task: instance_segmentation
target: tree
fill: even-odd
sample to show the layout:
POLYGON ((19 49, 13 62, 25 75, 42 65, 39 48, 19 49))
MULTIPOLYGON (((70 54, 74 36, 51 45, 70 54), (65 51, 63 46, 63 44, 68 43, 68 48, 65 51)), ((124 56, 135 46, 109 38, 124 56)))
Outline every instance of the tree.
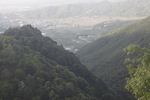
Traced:
POLYGON ((0 99, 5 100, 10 100, 12 98, 13 92, 13 86, 7 82, 5 81, 0 81, 0 99))
POLYGON ((150 50, 147 48, 141 48, 140 46, 136 45, 132 45, 134 44, 130 45, 123 50, 127 52, 127 54, 135 54, 131 56, 129 56, 131 57, 127 59, 126 58, 126 62, 130 62, 129 63, 127 66, 129 73, 130 77, 128 79, 127 77, 127 82, 125 88, 134 94, 137 99, 138 97, 138 100, 149 100, 150 96, 150 50), (130 59, 131 58, 132 58, 132 60, 130 59))
POLYGON ((20 80, 24 80, 25 78, 25 72, 21 69, 16 69, 15 72, 15 76, 20 80))
POLYGON ((32 100, 32 99, 34 96, 33 92, 29 87, 25 87, 22 91, 22 99, 25 100, 32 100))
POLYGON ((76 95, 76 93, 73 83, 69 82, 70 83, 66 83, 65 88, 66 93, 68 98, 72 97, 76 95))
POLYGON ((101 100, 116 100, 114 96, 112 94, 108 93, 107 93, 103 95, 102 94, 101 100))
POLYGON ((3 48, 3 46, 1 42, 0 43, 0 52, 3 48))

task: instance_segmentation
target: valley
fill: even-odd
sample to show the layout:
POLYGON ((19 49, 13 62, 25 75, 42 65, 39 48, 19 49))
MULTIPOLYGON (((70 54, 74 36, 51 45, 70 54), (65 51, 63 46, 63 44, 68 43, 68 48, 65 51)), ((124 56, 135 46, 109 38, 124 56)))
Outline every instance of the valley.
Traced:
POLYGON ((146 17, 128 17, 130 18, 124 17, 97 17, 85 17, 58 19, 47 19, 49 20, 43 19, 28 19, 24 20, 19 17, 20 15, 21 17, 22 13, 15 13, 13 16, 13 17, 9 14, 1 14, 1 16, 0 21, 1 21, 0 25, 1 29, 1 33, 3 32, 10 27, 16 27, 25 25, 29 24, 41 30, 43 35, 51 37, 53 40, 57 41, 58 44, 63 45, 65 49, 75 53, 78 49, 86 44, 90 43, 95 40, 111 31, 117 28, 122 27, 125 25, 135 21, 142 19, 146 17), (112 25, 115 24, 116 24, 116 26, 112 25))
POLYGON ((2 11, 4 12, 0 13, 0 30, 1 34, 3 32, 10 27, 14 27, 21 26, 29 24, 35 27, 36 27, 42 31, 43 35, 48 36, 55 40, 60 45, 62 45, 68 50, 75 53, 77 51, 82 47, 87 44, 92 42, 97 39, 113 30, 124 26, 127 24, 140 20, 148 16, 149 13, 147 9, 149 9, 148 6, 137 8, 138 9, 142 9, 143 12, 139 12, 139 10, 134 9, 132 10, 136 13, 128 12, 129 8, 133 9, 132 8, 137 5, 142 6, 143 6, 143 4, 147 5, 146 1, 145 0, 140 3, 139 3, 132 1, 129 2, 125 1, 114 2, 105 0, 107 1, 103 1, 95 3, 89 3, 85 4, 83 3, 72 4, 54 5, 48 4, 50 5, 45 5, 44 6, 42 2, 37 2, 38 4, 41 3, 41 5, 37 7, 36 4, 32 3, 29 6, 27 2, 22 6, 21 6, 19 1, 18 5, 8 8, 5 12, 5 7, 1 6, 2 11), (134 4, 131 7, 130 3, 134 4), (118 9, 115 8, 117 7, 118 9), (127 11, 125 12, 122 11, 127 11))
MULTIPOLYGON (((128 77, 132 80, 134 74, 138 68, 134 60, 130 60, 129 58, 134 59, 134 55, 127 56, 123 50, 126 47, 131 44, 137 44, 143 48, 139 55, 141 55, 143 51, 147 58, 145 60, 143 55, 142 65, 149 66, 149 50, 143 47, 149 48, 150 28, 150 1, 144 0, 99 0, 101 1, 96 0, 92 2, 89 0, 83 3, 77 0, 78 3, 62 2, 63 0, 57 4, 52 3, 48 0, 34 0, 21 1, 17 2, 10 2, 6 5, 3 5, 4 2, 0 2, 1 7, 0 8, 0 92, 0 100, 74 100, 136 100, 132 94, 134 89, 139 86, 134 81, 134 85, 127 83, 128 77), (125 67, 129 63, 133 63, 133 66, 125 67), (133 90, 129 88, 133 86, 133 90), (125 88, 126 86, 131 86, 125 88)), ((138 99, 147 92, 143 93, 140 90, 144 89, 149 92, 149 85, 137 90, 139 94, 136 99, 138 99)), ((132 48, 128 47, 129 51, 136 52, 138 46, 132 48)), ((145 79, 148 84, 150 83, 148 73, 145 79)), ((140 74, 139 82, 143 82, 140 74)), ((149 68, 147 68, 149 72, 144 69, 146 73, 150 72, 149 68)), ((139 100, 145 100, 144 98, 139 100)))

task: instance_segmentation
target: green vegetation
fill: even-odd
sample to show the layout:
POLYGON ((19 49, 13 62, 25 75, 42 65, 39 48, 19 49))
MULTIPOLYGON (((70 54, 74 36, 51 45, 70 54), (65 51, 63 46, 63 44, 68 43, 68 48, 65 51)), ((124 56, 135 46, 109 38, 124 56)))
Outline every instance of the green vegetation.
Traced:
POLYGON ((141 48, 140 46, 136 45, 131 45, 129 46, 124 49, 127 53, 127 54, 134 55, 130 57, 133 57, 131 58, 126 59, 126 62, 130 64, 127 65, 127 69, 128 67, 130 77, 128 78, 127 79, 127 83, 125 87, 125 88, 133 93, 138 100, 149 100, 150 96, 150 74, 149 76, 150 72, 150 50, 147 48, 141 48))
POLYGON ((79 17, 86 17, 101 16, 108 16, 112 17, 114 16, 118 16, 122 17, 122 16, 126 17, 133 16, 146 16, 150 15, 150 10, 149 12, 150 6, 150 2, 147 0, 127 0, 120 2, 110 2, 106 0, 106 1, 101 2, 92 4, 80 4, 56 6, 49 7, 45 8, 46 9, 25 12, 21 17, 24 18, 31 18, 42 19, 59 18, 79 17))
POLYGON ((107 87, 105 83, 101 81, 98 77, 94 76, 85 66, 81 65, 80 61, 74 54, 67 51, 61 46, 58 46, 56 42, 54 42, 51 38, 47 37, 43 37, 38 29, 34 28, 30 25, 25 26, 16 28, 10 28, 6 30, 4 34, 0 35, 0 100, 107 100, 121 100, 112 90, 107 87))
POLYGON ((123 53, 123 49, 129 45, 132 44, 138 44, 143 47, 148 47, 150 42, 150 21, 150 17, 140 21, 126 26, 113 31, 102 37, 92 43, 89 44, 80 49, 76 54, 80 59, 83 64, 84 64, 92 71, 98 76, 102 78, 107 84, 107 85, 111 87, 120 93, 124 94, 125 96, 126 92, 124 93, 125 78, 129 76, 128 73, 126 66, 124 63, 124 59, 126 59, 126 55, 123 53))

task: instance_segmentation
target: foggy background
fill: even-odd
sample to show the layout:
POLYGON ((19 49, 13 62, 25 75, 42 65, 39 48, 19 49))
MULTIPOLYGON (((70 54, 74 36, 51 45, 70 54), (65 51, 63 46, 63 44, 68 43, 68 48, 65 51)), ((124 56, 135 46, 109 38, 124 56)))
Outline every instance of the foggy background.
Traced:
POLYGON ((123 0, 1 0, 0 5, 3 6, 17 6, 21 5, 19 6, 24 5, 30 5, 45 4, 49 5, 48 4, 50 5, 55 4, 65 4, 70 3, 68 4, 77 3, 86 3, 93 2, 108 1, 114 2, 119 1, 125 1, 123 0))

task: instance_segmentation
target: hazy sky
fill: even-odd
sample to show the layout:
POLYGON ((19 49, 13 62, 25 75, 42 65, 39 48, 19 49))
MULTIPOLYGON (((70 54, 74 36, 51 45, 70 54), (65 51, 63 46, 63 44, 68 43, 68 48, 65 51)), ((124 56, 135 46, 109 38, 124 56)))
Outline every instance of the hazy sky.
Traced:
MULTIPOLYGON (((21 11, 34 9, 41 8, 49 6, 53 6, 65 4, 68 4, 81 3, 97 2, 103 1, 105 0, 0 0, 0 13, 3 12, 8 12, 21 11)), ((123 0, 107 0, 110 1, 125 1, 123 0)))
MULTIPOLYGON (((12 4, 17 4, 30 3, 40 3, 38 2, 43 3, 57 4, 71 3, 73 3, 86 2, 84 3, 89 2, 98 2, 103 0, 0 0, 0 4, 6 4, 10 5, 10 4, 14 5, 12 4)), ((107 0, 110 1, 123 1, 121 0, 107 0)))

